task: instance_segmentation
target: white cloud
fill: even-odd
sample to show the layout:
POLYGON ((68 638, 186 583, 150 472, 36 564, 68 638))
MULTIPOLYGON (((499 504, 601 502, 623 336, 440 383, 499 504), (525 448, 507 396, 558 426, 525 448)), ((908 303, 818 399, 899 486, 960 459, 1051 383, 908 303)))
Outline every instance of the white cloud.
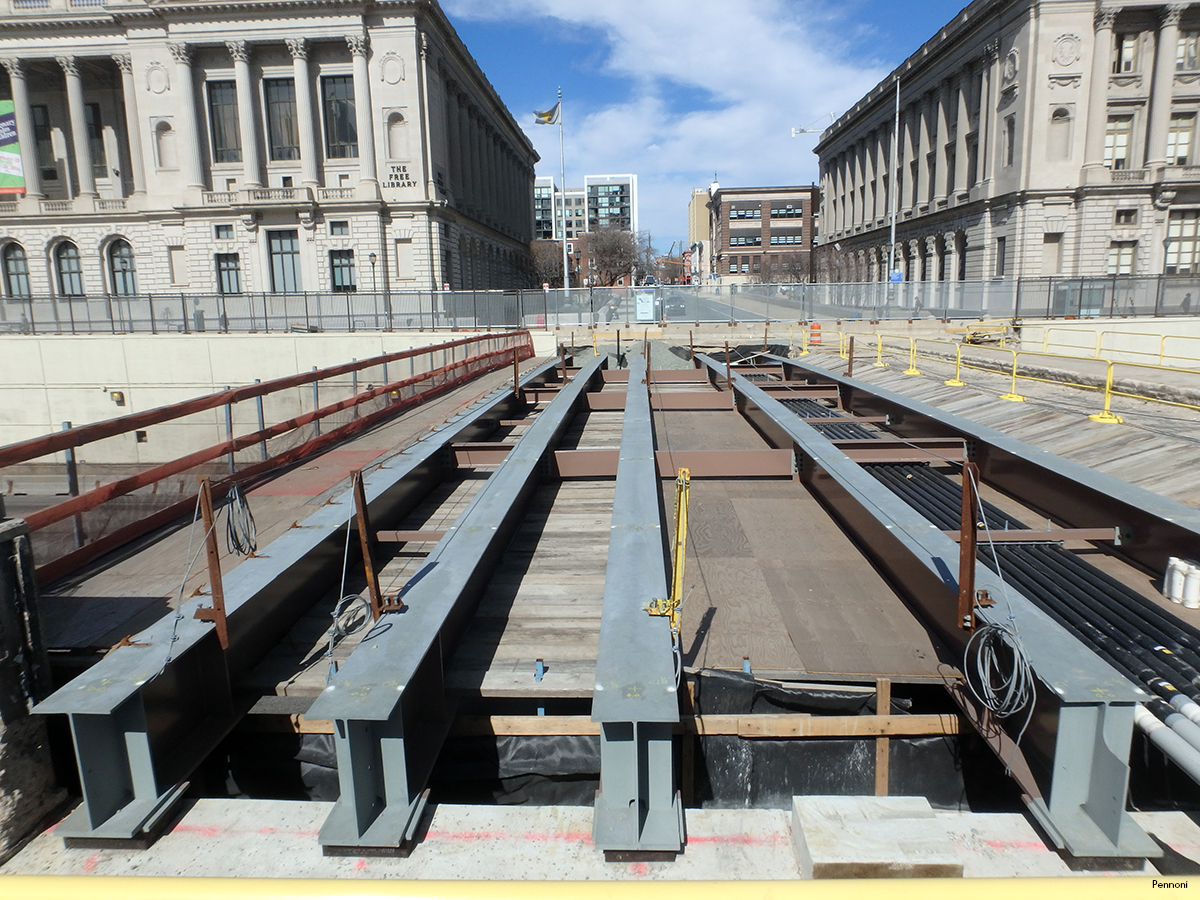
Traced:
MULTIPOLYGON (((490 0, 486 5, 468 0, 442 0, 451 19, 511 21, 546 19, 602 38, 594 52, 604 75, 628 88, 603 102, 592 101, 582 110, 567 97, 568 182, 581 184, 583 173, 635 173, 639 176, 641 226, 668 240, 686 237, 686 209, 692 188, 707 186, 715 172, 723 185, 807 184, 817 178, 816 135, 790 139, 791 127, 824 127, 830 112, 840 114, 887 74, 880 65, 849 62, 850 52, 834 31, 847 25, 818 0, 490 0)), ((557 130, 523 124, 526 117, 517 115, 543 157, 538 173, 558 175, 557 130)))

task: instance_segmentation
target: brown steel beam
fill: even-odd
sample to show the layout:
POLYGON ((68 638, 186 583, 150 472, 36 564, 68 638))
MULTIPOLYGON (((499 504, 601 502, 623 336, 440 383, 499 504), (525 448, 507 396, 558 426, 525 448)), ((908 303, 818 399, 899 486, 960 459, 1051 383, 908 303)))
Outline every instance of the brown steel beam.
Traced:
POLYGON ((498 442, 467 442, 450 445, 454 455, 455 465, 461 467, 498 466, 505 460, 515 445, 510 443, 498 442))
MULTIPOLYGON (((672 410, 682 411, 697 410, 730 410, 730 402, 727 393, 714 391, 681 391, 679 392, 652 392, 650 396, 651 408, 657 411, 672 410)), ((625 397, 623 393, 611 392, 592 392, 586 395, 589 411, 610 411, 623 410, 625 406, 625 397)))
POLYGON ((960 462, 966 459, 966 444, 960 439, 947 439, 937 438, 908 440, 873 439, 833 440, 833 444, 855 463, 867 463, 942 462, 960 462))
POLYGON ((977 491, 979 475, 978 466, 969 461, 964 464, 961 475, 962 480, 960 528, 960 566, 957 597, 958 624, 964 631, 975 631, 975 577, 976 555, 976 511, 978 507, 978 495, 977 491))
MULTIPOLYGON (((656 370, 652 372, 652 381, 659 383, 704 383, 708 381, 707 375, 703 370, 695 369, 685 370, 656 370)), ((619 370, 604 370, 602 380, 606 383, 628 383, 629 372, 626 368, 619 370)))
MULTIPOLYGON (((664 478, 676 478, 680 467, 691 469, 691 478, 773 477, 791 478, 794 471, 792 450, 754 450, 750 451, 656 451, 657 474, 664 478)), ((615 477, 620 453, 617 449, 555 451, 554 458, 557 476, 564 478, 594 478, 615 477)))
MULTIPOLYGON (((977 529, 977 540, 1000 543, 1053 542, 1074 540, 1096 542, 1118 542, 1120 537, 1120 528, 1067 528, 1043 530, 1028 529, 1012 530, 989 530, 977 529)), ((961 539, 962 533, 958 530, 946 530, 945 534, 957 541, 961 539)))
POLYGON ((375 532, 375 538, 378 542, 387 543, 432 542, 439 542, 444 536, 446 531, 408 531, 386 530, 375 532))

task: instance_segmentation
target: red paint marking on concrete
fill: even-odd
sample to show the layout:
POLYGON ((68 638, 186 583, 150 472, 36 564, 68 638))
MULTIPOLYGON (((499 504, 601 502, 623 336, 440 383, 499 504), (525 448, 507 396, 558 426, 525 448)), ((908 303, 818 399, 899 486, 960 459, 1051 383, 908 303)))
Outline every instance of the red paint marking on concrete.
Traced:
POLYGON ((631 863, 629 871, 632 876, 637 879, 640 879, 649 874, 649 868, 646 863, 637 862, 639 863, 631 863))
POLYGON ((83 863, 82 868, 84 874, 91 874, 96 870, 101 858, 99 852, 95 852, 88 857, 83 863))
POLYGON ((355 864, 355 869, 358 871, 362 871, 368 868, 368 860, 359 858, 355 864))
POLYGON ((740 845, 749 846, 780 846, 791 842, 782 835, 757 836, 740 834, 729 834, 731 835, 688 836, 688 844, 697 844, 740 845))
POLYGON ((504 832, 472 831, 459 831, 455 832, 445 831, 432 831, 428 832, 427 837, 432 840, 440 840, 454 842, 474 842, 488 840, 505 840, 510 836, 504 832))
POLYGON ((172 833, 181 833, 196 834, 205 837, 217 837, 228 832, 224 829, 213 826, 207 826, 191 825, 180 823, 172 831, 172 833))
POLYGON ((985 842, 990 848, 1000 850, 1017 849, 1044 852, 1048 849, 1045 844, 1039 841, 1010 841, 988 840, 985 842))
POLYGON ((521 836, 524 840, 535 842, 556 842, 593 844, 591 833, 585 832, 547 833, 533 832, 527 832, 521 836))

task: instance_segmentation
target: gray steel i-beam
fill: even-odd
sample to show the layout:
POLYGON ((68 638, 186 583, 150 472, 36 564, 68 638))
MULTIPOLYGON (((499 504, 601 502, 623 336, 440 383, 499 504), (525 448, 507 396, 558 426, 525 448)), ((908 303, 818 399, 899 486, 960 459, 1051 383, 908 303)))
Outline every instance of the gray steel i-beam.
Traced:
MULTIPOLYGON (((348 490, 224 576, 229 648, 223 653, 212 624, 192 618, 196 609, 211 602, 207 596, 185 599, 178 608, 39 704, 34 711, 41 714, 67 714, 70 719, 84 801, 55 832, 73 846, 149 843, 185 788, 191 773, 236 724, 245 709, 235 705, 233 685, 275 646, 341 571, 347 524, 354 505, 348 490)), ((476 401, 444 425, 370 472, 364 483, 370 518, 383 528, 409 512, 440 482, 449 465, 447 448, 454 442, 484 439, 494 431, 500 419, 511 417, 518 403, 507 385, 476 401)), ((543 382, 556 363, 550 362, 531 371, 524 380, 529 385, 543 382)))
MULTIPOLYGON (((1079 858, 1158 857, 1163 852, 1124 810, 1129 778, 1128 760, 1136 705, 1149 696, 1110 667, 1035 604, 984 566, 976 569, 976 588, 988 590, 997 605, 975 609, 980 623, 1016 626, 1039 687, 1035 709, 1019 748, 1005 736, 1006 758, 1026 795, 1028 808, 1058 846, 1079 858)), ((894 583, 901 585, 924 619, 957 654, 962 654, 968 635, 957 626, 957 544, 894 493, 886 489, 824 436, 734 369, 733 384, 740 411, 772 444, 795 447, 803 482, 861 542, 894 583)), ((724 364, 705 356, 696 356, 713 378, 723 375, 724 364)))
POLYGON ((616 480, 591 718, 601 724, 601 780, 594 810, 593 837, 597 847, 609 854, 679 853, 684 843, 683 812, 674 765, 673 730, 680 721, 676 664, 668 619, 646 613, 649 602, 668 598, 668 578, 662 520, 661 484, 657 470, 645 357, 631 355, 627 395, 616 480))
POLYGON ((325 691, 310 707, 306 717, 333 720, 341 795, 322 828, 319 839, 327 855, 402 854, 410 850, 427 798, 424 786, 452 722, 453 710, 444 690, 445 664, 471 617, 493 569, 513 535, 561 437, 577 412, 585 408, 586 391, 599 383, 604 357, 593 357, 538 415, 401 592, 404 610, 383 615, 367 633, 325 691))

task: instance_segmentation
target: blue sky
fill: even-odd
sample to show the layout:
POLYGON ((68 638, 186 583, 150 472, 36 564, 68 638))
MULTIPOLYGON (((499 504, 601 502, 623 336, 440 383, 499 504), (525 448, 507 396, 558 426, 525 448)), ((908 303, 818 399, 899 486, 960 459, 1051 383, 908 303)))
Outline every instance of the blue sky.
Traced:
POLYGON ((655 246, 663 251, 687 236, 686 211, 692 188, 706 187, 715 176, 725 186, 807 184, 817 180, 816 135, 789 136, 792 127, 820 128, 845 110, 964 7, 964 0, 583 0, 441 0, 456 29, 542 157, 537 174, 559 176, 558 128, 534 125, 531 110, 552 106, 559 86, 564 91, 567 185, 580 187, 584 174, 638 174, 641 229, 651 231, 655 246))

